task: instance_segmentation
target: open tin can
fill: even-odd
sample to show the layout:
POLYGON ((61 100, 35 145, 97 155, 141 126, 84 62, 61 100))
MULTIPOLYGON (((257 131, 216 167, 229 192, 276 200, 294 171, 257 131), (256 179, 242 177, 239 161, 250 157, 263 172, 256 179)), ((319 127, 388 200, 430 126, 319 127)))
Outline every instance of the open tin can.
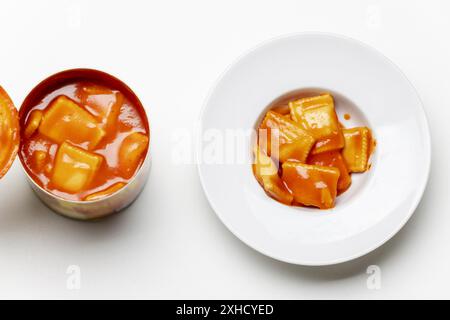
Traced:
POLYGON ((148 177, 151 165, 149 141, 150 131, 148 119, 144 107, 134 92, 122 81, 106 73, 91 69, 73 69, 54 74, 40 83, 28 94, 18 112, 5 91, 0 86, 0 179, 5 175, 18 155, 31 186, 35 193, 48 207, 65 216, 76 219, 87 220, 103 217, 122 210, 131 204, 138 196, 142 190, 148 177), (115 92, 120 92, 134 107, 140 115, 143 129, 148 137, 146 147, 138 167, 122 186, 115 191, 98 198, 85 200, 67 198, 58 193, 46 188, 34 177, 27 164, 27 160, 21 151, 25 142, 20 136, 24 134, 24 130, 30 109, 42 102, 44 98, 60 88, 79 82, 86 83, 92 83, 109 88, 115 92))

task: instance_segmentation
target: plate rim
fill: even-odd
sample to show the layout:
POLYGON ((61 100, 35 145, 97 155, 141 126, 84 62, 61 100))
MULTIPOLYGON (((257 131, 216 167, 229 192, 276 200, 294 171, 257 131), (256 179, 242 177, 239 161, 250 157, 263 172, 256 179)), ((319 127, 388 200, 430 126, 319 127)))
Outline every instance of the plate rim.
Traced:
POLYGON ((268 39, 246 50, 235 58, 221 73, 210 88, 199 113, 197 136, 195 140, 196 146, 196 159, 197 170, 203 191, 208 202, 215 214, 219 219, 234 236, 246 245, 259 253, 278 261, 294 265, 314 267, 337 265, 357 259, 366 255, 381 247, 394 237, 408 222, 417 209, 422 199, 429 181, 431 168, 432 151, 431 140, 431 135, 428 117, 422 100, 416 88, 401 69, 389 58, 382 53, 377 49, 357 39, 345 35, 329 32, 306 31, 308 32, 297 32, 279 35, 268 39), (417 191, 408 211, 399 225, 395 227, 391 233, 379 240, 373 245, 350 256, 332 260, 320 262, 308 261, 300 261, 278 256, 272 253, 267 252, 264 248, 260 248, 247 240, 244 235, 240 235, 224 220, 223 215, 213 202, 209 193, 206 187, 202 171, 202 163, 201 159, 202 147, 203 119, 211 98, 213 94, 223 79, 231 69, 249 55, 275 42, 285 40, 311 36, 316 36, 328 38, 333 38, 353 43, 363 47, 376 54, 390 65, 408 83, 419 103, 423 118, 424 132, 424 147, 426 151, 425 157, 426 173, 424 181, 417 191))

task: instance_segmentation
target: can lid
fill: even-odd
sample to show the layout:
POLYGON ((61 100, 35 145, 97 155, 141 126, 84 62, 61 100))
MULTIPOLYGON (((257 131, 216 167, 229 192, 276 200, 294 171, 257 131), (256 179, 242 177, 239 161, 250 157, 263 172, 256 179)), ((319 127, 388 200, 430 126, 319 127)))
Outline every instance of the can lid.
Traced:
POLYGON ((19 117, 18 112, 9 96, 4 89, 0 86, 0 179, 5 175, 10 168, 16 157, 18 152, 20 141, 20 136, 19 117))

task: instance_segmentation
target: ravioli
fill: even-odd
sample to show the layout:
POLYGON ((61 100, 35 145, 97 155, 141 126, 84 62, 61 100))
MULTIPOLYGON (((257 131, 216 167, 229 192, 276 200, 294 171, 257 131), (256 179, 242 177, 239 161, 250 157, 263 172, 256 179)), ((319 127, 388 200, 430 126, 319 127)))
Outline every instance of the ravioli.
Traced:
POLYGON ((268 111, 261 124, 260 129, 267 130, 267 154, 276 157, 282 162, 289 160, 296 160, 301 162, 305 162, 308 155, 315 142, 314 137, 303 129, 300 125, 282 115, 272 111, 268 111), (278 157, 273 151, 271 146, 279 146, 278 157), (272 139, 276 139, 275 144, 272 139))
POLYGON ((345 139, 345 146, 342 152, 344 158, 348 168, 350 172, 364 172, 368 170, 368 161, 370 156, 372 145, 372 137, 370 129, 366 127, 355 127, 357 128, 345 129, 343 130, 345 139))
POLYGON ((32 157, 34 167, 41 171, 44 169, 48 157, 47 152, 41 150, 37 150, 33 152, 32 157))
POLYGON ((124 177, 129 178, 132 176, 142 160, 147 148, 149 141, 148 137, 144 134, 135 132, 136 133, 132 133, 125 138, 122 143, 119 150, 119 167, 121 172, 124 177))
POLYGON ((24 132, 24 135, 27 139, 31 137, 37 130, 38 129, 43 117, 43 112, 40 110, 35 110, 30 113, 30 114, 27 120, 26 125, 24 132))
POLYGON ((289 205, 292 203, 293 199, 292 195, 284 183, 278 175, 278 169, 273 160, 268 156, 262 152, 259 148, 255 148, 255 160, 253 166, 253 171, 255 176, 257 180, 268 194, 275 199, 280 202, 289 205))
POLYGON ((334 167, 339 170, 340 174, 338 182, 337 187, 338 194, 340 194, 347 190, 350 186, 352 181, 351 176, 348 170, 344 159, 339 151, 331 151, 329 152, 321 153, 309 156, 307 163, 313 165, 325 166, 330 167, 334 167))
POLYGON ((73 193, 80 192, 88 186, 98 172, 103 161, 102 157, 98 155, 64 142, 59 148, 55 161, 55 164, 51 181, 57 188, 64 191, 73 193))
MULTIPOLYGON (((335 206, 337 196, 347 191, 352 183, 352 173, 360 173, 366 171, 369 166, 368 162, 374 147, 373 139, 369 128, 363 127, 348 129, 339 121, 334 106, 333 98, 329 93, 305 98, 299 90, 274 101, 258 127, 259 131, 253 167, 254 176, 269 196, 278 201, 287 205, 315 207, 321 209, 329 209, 335 206)), ((347 114, 346 120, 352 118, 347 114)))
POLYGON ((289 105, 291 113, 291 118, 298 123, 317 140, 312 153, 315 154, 340 149, 344 147, 344 139, 335 110, 333 97, 329 94, 322 94, 322 95, 300 99, 290 102, 289 105))
POLYGON ((94 149, 100 142, 105 135, 105 131, 100 126, 97 120, 89 113, 72 100, 65 96, 58 96, 51 104, 45 112, 39 127, 39 132, 44 136, 58 143, 62 143, 66 141, 80 145, 85 144, 89 150, 94 149))
POLYGON ((78 95, 80 96, 81 102, 84 105, 96 116, 103 125, 104 130, 108 133, 112 132, 117 124, 121 108, 124 102, 124 97, 122 93, 102 86, 94 85, 82 86, 79 90, 78 95))
POLYGON ((307 206, 313 206, 322 209, 328 209, 334 207, 335 200, 337 195, 337 185, 340 174, 338 168, 303 164, 301 163, 288 161, 282 164, 283 171, 282 178, 286 185, 292 192, 295 202, 307 206))

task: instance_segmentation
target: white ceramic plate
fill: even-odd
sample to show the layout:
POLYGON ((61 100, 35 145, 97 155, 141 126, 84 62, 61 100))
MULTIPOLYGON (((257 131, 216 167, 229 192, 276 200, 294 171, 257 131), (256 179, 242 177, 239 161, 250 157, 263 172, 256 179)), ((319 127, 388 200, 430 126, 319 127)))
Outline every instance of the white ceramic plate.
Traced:
POLYGON ((308 33, 279 38, 261 45, 235 62, 218 81, 207 100, 201 116, 200 145, 198 149, 199 173, 204 190, 212 207, 224 224, 240 239, 254 249, 270 257, 290 263, 304 265, 326 265, 339 263, 359 257, 377 248, 396 234, 412 215, 420 200, 428 179, 431 155, 429 130, 422 104, 413 86, 396 66, 375 50, 357 41, 339 36, 326 34, 308 33), (222 142, 224 161, 220 162, 220 156, 212 156, 212 141, 217 146, 222 133, 225 142, 231 129, 254 129, 267 107, 274 99, 292 90, 309 88, 332 92, 336 100, 336 109, 342 120, 342 113, 350 113, 353 119, 344 122, 346 126, 367 125, 372 129, 378 145, 372 159, 372 168, 368 173, 353 176, 353 183, 349 191, 339 197, 335 209, 324 211, 314 209, 285 206, 269 198, 255 180, 251 168, 251 143, 249 138, 242 147, 248 163, 227 158, 231 150, 222 142))

